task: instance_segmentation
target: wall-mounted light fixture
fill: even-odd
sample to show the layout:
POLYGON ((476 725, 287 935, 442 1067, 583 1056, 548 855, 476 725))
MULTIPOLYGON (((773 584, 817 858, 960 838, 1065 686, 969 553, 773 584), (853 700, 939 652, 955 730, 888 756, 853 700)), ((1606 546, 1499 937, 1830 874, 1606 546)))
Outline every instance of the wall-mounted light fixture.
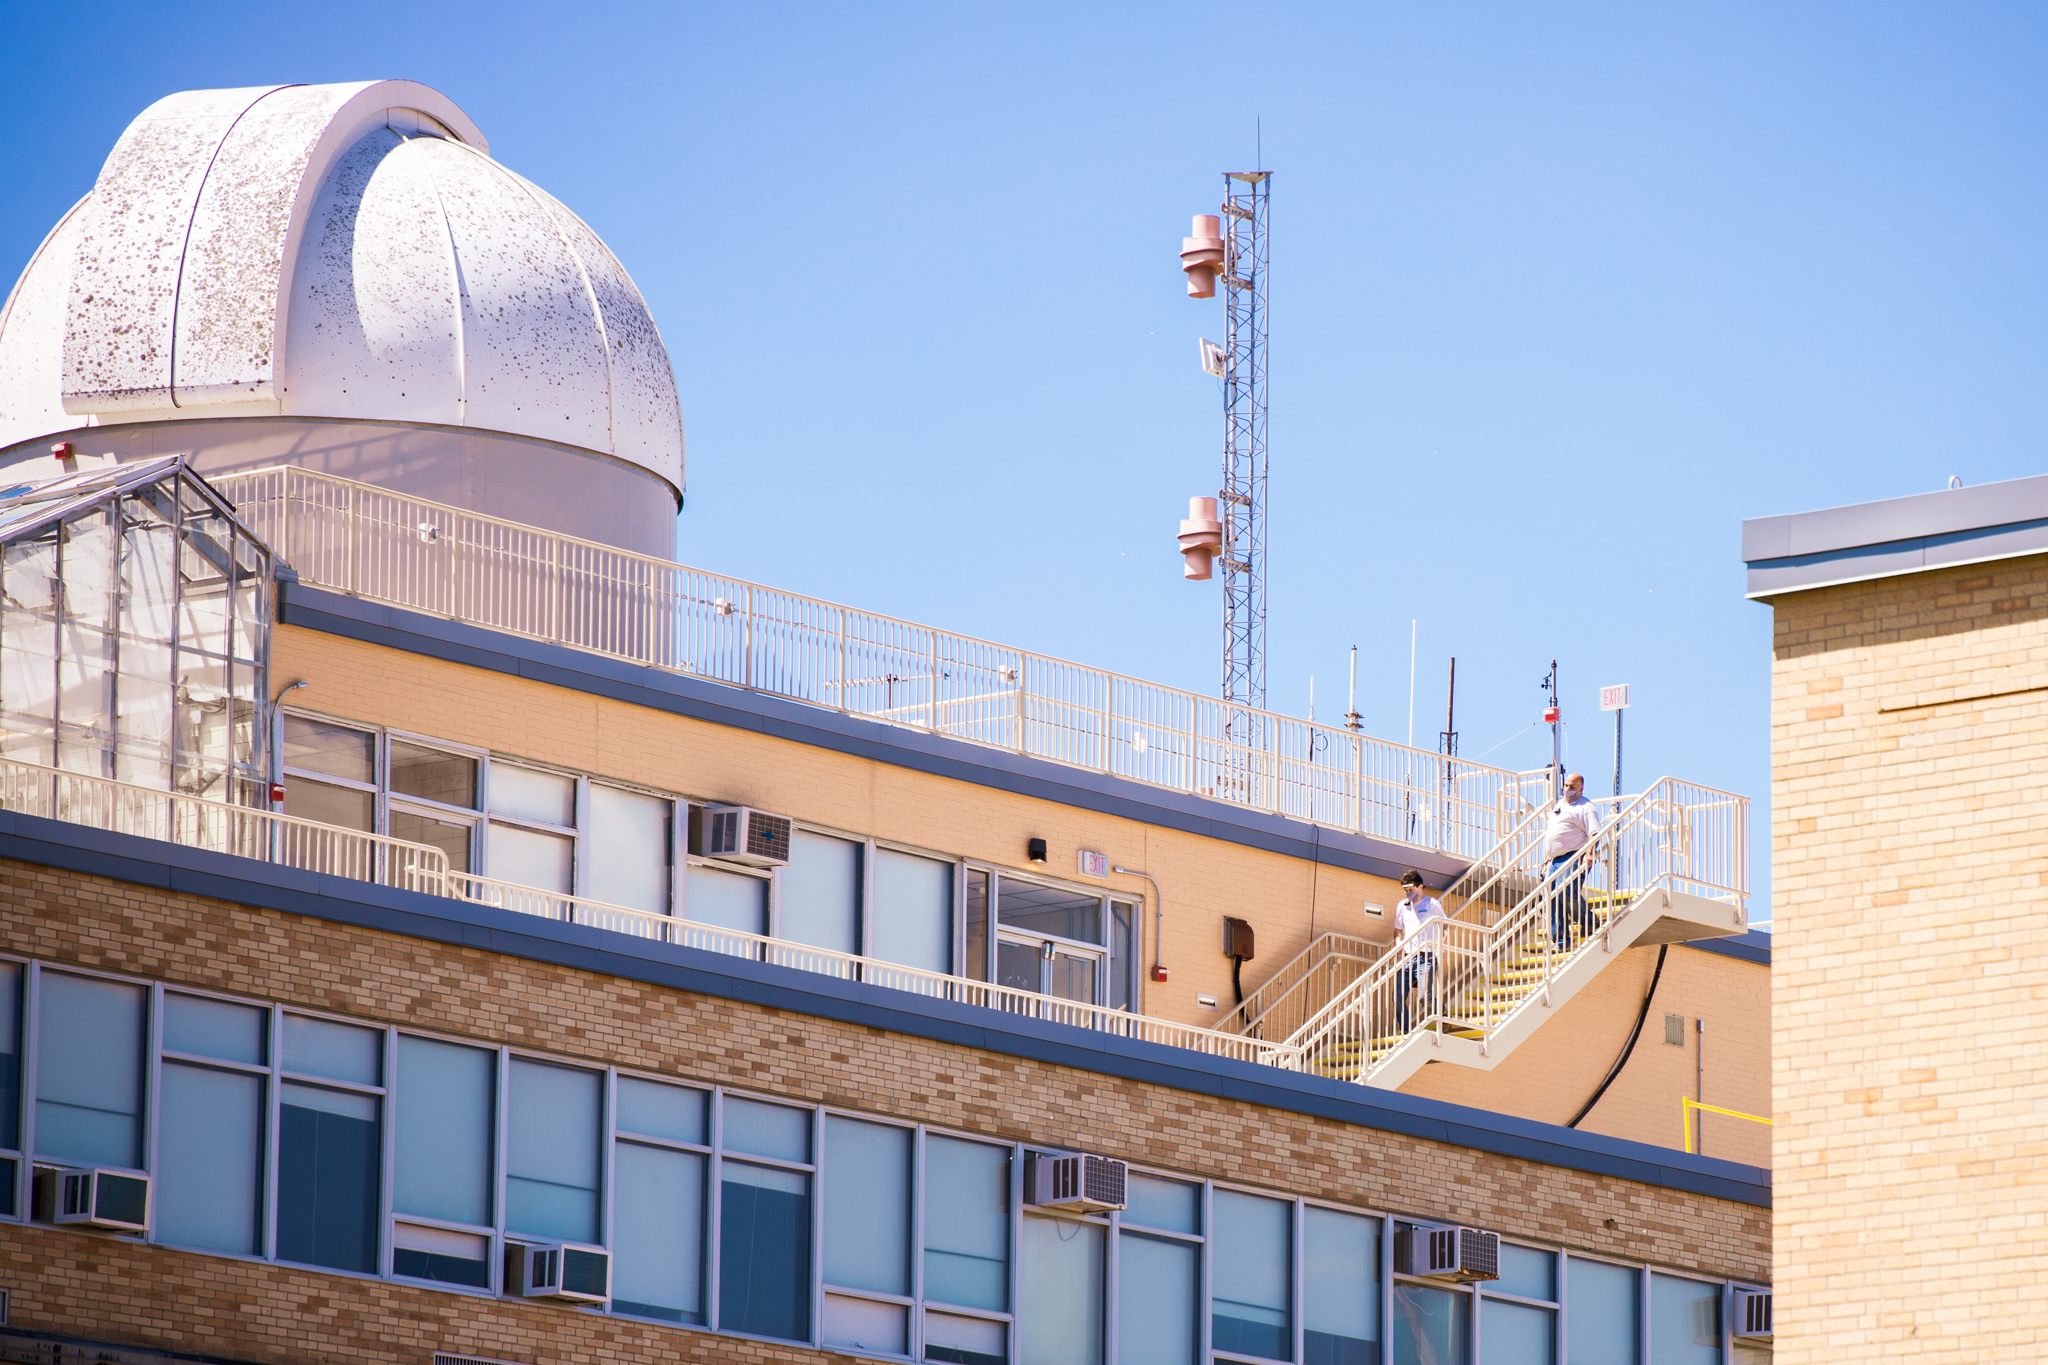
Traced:
POLYGON ((1044 864, 1047 860, 1048 854, 1047 841, 1042 838, 1030 838, 1027 844, 1027 856, 1029 861, 1034 864, 1044 864))

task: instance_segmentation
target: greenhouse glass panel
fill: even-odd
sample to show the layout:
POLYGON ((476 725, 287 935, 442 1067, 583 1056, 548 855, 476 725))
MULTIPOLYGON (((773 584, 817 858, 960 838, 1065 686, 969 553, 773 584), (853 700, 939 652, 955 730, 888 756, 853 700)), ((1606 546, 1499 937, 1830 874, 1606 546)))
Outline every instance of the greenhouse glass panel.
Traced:
POLYGON ((268 728, 262 718, 273 568, 270 552, 237 521, 231 508, 175 455, 127 464, 108 464, 42 477, 0 474, 0 733, 0 759, 243 804, 267 804, 268 728))

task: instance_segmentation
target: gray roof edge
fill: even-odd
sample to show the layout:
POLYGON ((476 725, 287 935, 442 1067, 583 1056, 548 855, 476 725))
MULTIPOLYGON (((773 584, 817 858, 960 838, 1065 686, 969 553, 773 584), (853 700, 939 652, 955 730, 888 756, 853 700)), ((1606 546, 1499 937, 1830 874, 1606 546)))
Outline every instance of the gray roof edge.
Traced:
POLYGON ((0 809, 0 858, 442 943, 981 1049, 1347 1123, 1489 1153, 1764 1208, 1772 1206, 1771 1170, 1455 1104, 1148 1042, 573 924, 245 859, 0 809))
POLYGON ((2048 517, 2048 475, 2037 475, 1957 489, 1949 489, 1818 510, 1746 519, 1742 529, 1742 558, 1749 563, 1883 544, 1920 537, 1968 532, 2048 517))
POLYGON ((1745 597, 1761 601, 1782 594, 2048 553, 2048 518, 1950 533, 1748 563, 1745 597))

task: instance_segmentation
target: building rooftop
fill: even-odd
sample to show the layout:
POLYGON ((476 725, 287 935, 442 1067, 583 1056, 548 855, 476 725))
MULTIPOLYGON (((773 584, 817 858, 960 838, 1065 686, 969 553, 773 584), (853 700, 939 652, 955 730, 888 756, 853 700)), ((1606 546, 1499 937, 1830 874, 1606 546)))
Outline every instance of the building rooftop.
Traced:
POLYGON ((1759 600, 1783 593, 2048 552, 2048 474, 1806 512, 1749 519, 1743 523, 1742 556, 1748 567, 1747 597, 1759 600))

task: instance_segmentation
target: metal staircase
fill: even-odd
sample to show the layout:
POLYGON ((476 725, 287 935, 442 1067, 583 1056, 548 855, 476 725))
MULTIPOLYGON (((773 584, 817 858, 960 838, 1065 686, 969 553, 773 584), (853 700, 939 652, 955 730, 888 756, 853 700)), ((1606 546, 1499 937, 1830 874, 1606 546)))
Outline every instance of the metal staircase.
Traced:
POLYGON ((1739 797, 1666 777, 1638 797, 1616 800, 1596 839, 1553 874, 1539 856, 1543 811, 1525 820, 1498 848, 1447 889, 1433 976, 1425 969, 1411 987, 1405 954, 1390 951, 1335 994, 1285 1040, 1305 1071, 1395 1089, 1430 1061, 1491 1070, 1628 947, 1732 935, 1746 930, 1746 805, 1739 797))
POLYGON ((1215 1026, 1220 1030, 1252 1038, 1275 1040, 1287 1039, 1342 991, 1365 973, 1387 950, 1386 945, 1351 935, 1332 932, 1321 935, 1271 975, 1215 1026))

